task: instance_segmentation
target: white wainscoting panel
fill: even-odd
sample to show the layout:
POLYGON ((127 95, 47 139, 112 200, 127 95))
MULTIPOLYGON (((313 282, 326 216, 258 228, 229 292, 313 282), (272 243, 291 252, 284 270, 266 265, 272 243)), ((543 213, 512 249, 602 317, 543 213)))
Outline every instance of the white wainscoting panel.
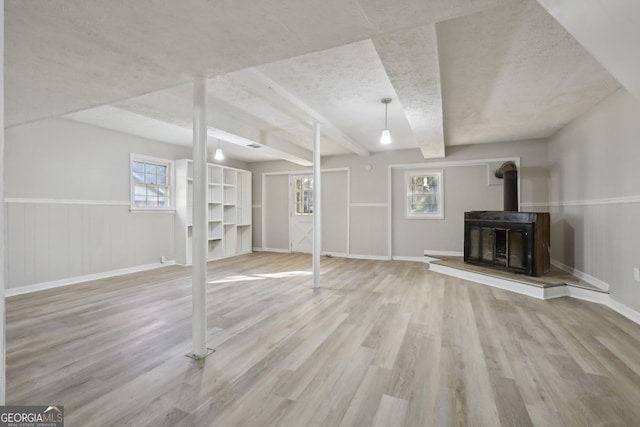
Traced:
POLYGON ((19 201, 7 202, 7 262, 8 288, 14 288, 158 263, 163 255, 166 261, 174 260, 174 216, 172 212, 150 215, 130 213, 128 204, 96 202, 71 203, 19 201))

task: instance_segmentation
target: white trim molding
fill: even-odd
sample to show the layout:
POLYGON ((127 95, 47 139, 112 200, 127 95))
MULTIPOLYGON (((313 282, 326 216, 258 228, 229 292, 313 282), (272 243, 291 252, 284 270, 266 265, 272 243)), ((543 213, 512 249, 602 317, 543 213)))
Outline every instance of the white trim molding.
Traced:
POLYGON ((505 158, 472 159, 468 160, 453 160, 445 161, 439 160, 431 162, 396 164, 389 165, 390 168, 395 169, 431 168, 459 167, 474 166, 480 165, 489 167, 493 163, 503 163, 507 161, 513 161, 517 167, 520 167, 520 157, 507 157, 505 158))
POLYGON ((615 197, 596 199, 572 200, 562 201, 536 202, 522 203, 522 207, 556 207, 579 206, 596 206, 601 205, 624 204, 640 203, 640 195, 633 196, 629 196, 615 197))
POLYGON ((392 260, 402 261, 415 262, 425 263, 428 261, 423 257, 419 257, 399 256, 394 256, 393 255, 392 260))
POLYGON ((439 256, 440 256, 464 257, 464 253, 460 251, 451 251, 429 250, 424 250, 424 257, 428 257, 432 255, 439 256))
POLYGON ((609 290, 610 286, 609 284, 595 277, 574 268, 566 265, 557 260, 552 259, 551 262, 552 265, 568 273, 597 287, 602 290, 607 291, 609 290))
POLYGON ((19 203, 30 204, 43 204, 66 205, 99 205, 122 206, 130 206, 130 201, 91 200, 56 199, 27 198, 5 198, 5 203, 10 203, 15 204, 19 203))
POLYGON ((353 208, 354 207, 371 208, 386 208, 388 207, 388 203, 350 203, 349 207, 353 208))
POLYGON ((523 202, 520 204, 521 208, 534 207, 538 207, 545 208, 549 207, 549 206, 548 202, 523 202))
POLYGON ((632 321, 640 325, 640 313, 621 303, 609 297, 606 305, 618 313, 632 321))
POLYGON ((391 258, 387 256, 383 255, 373 255, 353 254, 349 254, 348 258, 355 259, 374 260, 383 261, 387 261, 391 260, 391 258))
POLYGON ((331 258, 332 257, 343 258, 347 258, 348 256, 348 254, 347 253, 335 252, 328 252, 322 251, 321 254, 323 256, 331 258))
POLYGON ((262 248, 257 251, 265 252, 284 253, 290 253, 292 252, 288 249, 272 248, 262 248))
POLYGON ((38 291, 56 288, 96 280, 113 277, 139 272, 175 265, 175 260, 160 263, 156 263, 127 268, 80 276, 35 284, 19 287, 6 289, 5 295, 8 297, 30 293, 38 291))
POLYGON ((640 196, 628 196, 626 197, 617 197, 597 199, 578 200, 568 201, 553 201, 548 203, 548 206, 552 207, 573 206, 587 206, 604 205, 619 204, 640 203, 640 196))
POLYGON ((566 289, 566 286, 559 286, 552 288, 546 288, 533 286, 522 283, 509 280, 498 277, 486 275, 443 265, 430 263, 429 267, 430 271, 439 273, 480 284, 497 288, 541 299, 547 299, 560 297, 569 295, 566 289))

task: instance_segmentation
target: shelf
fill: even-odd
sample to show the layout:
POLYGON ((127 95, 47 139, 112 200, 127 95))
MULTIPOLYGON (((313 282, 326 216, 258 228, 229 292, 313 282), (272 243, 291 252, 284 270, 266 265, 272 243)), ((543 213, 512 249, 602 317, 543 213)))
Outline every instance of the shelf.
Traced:
POLYGON ((236 181, 236 171, 235 169, 225 168, 223 171, 223 183, 226 185, 234 185, 235 187, 236 181))
POLYGON ((210 222, 207 226, 207 235, 208 239, 218 239, 222 237, 222 227, 220 222, 210 222))
POLYGON ((223 209, 221 204, 209 204, 207 208, 207 217, 208 221, 222 221, 223 219, 223 209))
POLYGON ((223 240, 210 240, 207 244, 207 256, 208 260, 213 260, 222 258, 224 256, 223 247, 223 240))
MULTIPOLYGON (((207 260, 211 261, 252 251, 251 202, 251 172, 209 163, 206 169, 206 221, 205 236, 207 243, 207 260)), ((175 219, 176 233, 176 259, 179 264, 188 265, 192 263, 193 222, 193 162, 188 159, 181 159, 176 161, 176 193, 177 206, 175 219)))
POLYGON ((225 204, 231 205, 235 205, 237 202, 237 192, 235 186, 225 186, 224 189, 223 200, 225 204))
POLYGON ((213 165, 209 165, 207 169, 207 178, 209 185, 218 185, 222 184, 222 168, 218 166, 213 165))

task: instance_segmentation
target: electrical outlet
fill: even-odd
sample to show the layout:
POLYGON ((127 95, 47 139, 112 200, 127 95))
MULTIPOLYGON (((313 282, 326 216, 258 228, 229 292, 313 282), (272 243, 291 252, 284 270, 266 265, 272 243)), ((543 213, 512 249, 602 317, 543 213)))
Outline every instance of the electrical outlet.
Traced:
POLYGON ((634 267, 633 270, 634 276, 634 280, 638 282, 640 282, 640 269, 638 267, 634 267))
POLYGON ((165 256, 161 256, 160 259, 160 261, 163 265, 166 261, 165 256))

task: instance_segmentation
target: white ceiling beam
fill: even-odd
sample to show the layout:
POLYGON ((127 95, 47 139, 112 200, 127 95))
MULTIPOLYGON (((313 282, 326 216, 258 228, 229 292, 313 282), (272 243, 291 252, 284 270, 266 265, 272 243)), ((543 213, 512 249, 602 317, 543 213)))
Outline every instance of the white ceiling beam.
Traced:
POLYGON ((604 1, 600 0, 584 0, 577 2, 573 0, 538 0, 539 4, 543 6, 574 38, 634 96, 640 100, 640 57, 638 53, 638 42, 640 38, 640 2, 633 0, 604 1))
POLYGON ((230 73, 224 77, 233 83, 241 85, 246 90, 253 95, 258 97, 284 113, 295 119, 308 124, 311 129, 312 122, 322 123, 323 133, 329 138, 352 152, 362 156, 370 156, 369 151, 360 144, 345 134, 337 127, 319 113, 295 96, 286 90, 259 70, 252 68, 230 73))
POLYGON ((440 158, 445 156, 445 146, 443 126, 443 116, 441 86, 437 40, 435 24, 431 24, 409 30, 385 35, 374 39, 374 44, 390 80, 395 90, 422 154, 424 158, 440 158))
MULTIPOLYGON (((271 138, 267 145, 264 140, 262 131, 246 124, 222 111, 216 109, 216 105, 210 102, 208 118, 208 135, 213 138, 217 138, 243 147, 260 146, 261 151, 272 156, 304 166, 311 166, 312 152, 280 138, 271 138)), ((187 99, 165 92, 156 92, 114 104, 117 108, 167 123, 189 129, 192 125, 189 111, 190 107, 187 99)))
POLYGON ((306 167, 312 166, 312 157, 311 153, 303 148, 284 140, 277 138, 271 138, 267 141, 262 138, 260 143, 213 127, 208 127, 208 136, 215 139, 219 139, 236 145, 246 147, 253 150, 260 150, 260 153, 279 159, 288 161, 306 167))

